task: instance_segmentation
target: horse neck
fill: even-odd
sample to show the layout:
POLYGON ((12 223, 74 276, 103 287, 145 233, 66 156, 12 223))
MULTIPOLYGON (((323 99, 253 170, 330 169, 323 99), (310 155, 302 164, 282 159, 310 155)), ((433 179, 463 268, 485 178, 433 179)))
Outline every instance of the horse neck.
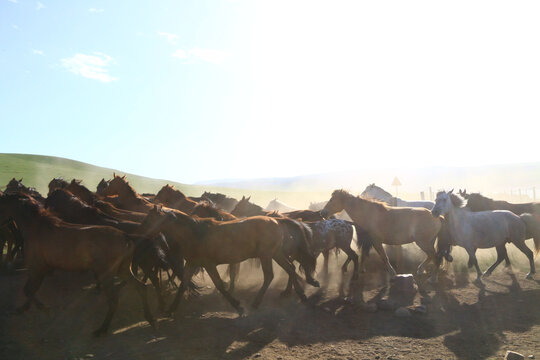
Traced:
POLYGON ((449 212, 445 216, 448 226, 448 230, 451 236, 451 244, 463 246, 463 245, 466 240, 463 235, 463 228, 467 221, 468 223, 467 215, 468 213, 465 209, 452 206, 449 212))
POLYGON ((372 223, 368 219, 370 218, 370 214, 376 205, 367 200, 359 198, 356 198, 351 195, 350 194, 344 203, 344 209, 347 213, 353 220, 355 222, 361 226, 368 226, 372 223))

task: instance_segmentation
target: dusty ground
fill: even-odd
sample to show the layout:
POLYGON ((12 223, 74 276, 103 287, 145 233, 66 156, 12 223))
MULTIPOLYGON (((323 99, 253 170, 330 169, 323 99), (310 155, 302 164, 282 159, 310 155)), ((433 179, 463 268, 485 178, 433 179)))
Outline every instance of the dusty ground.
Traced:
MULTIPOLYGON (((524 273, 516 269, 513 277, 501 268, 486 281, 484 290, 469 282, 467 273, 450 273, 446 286, 425 288, 431 300, 427 314, 416 314, 409 318, 399 318, 386 311, 371 313, 363 312, 360 307, 340 298, 337 291, 338 275, 331 275, 327 290, 307 289, 309 304, 300 304, 296 298, 280 299, 279 292, 286 282, 282 276, 277 276, 263 301, 261 308, 240 318, 210 284, 208 278, 198 278, 199 284, 205 284, 202 296, 189 301, 177 313, 174 319, 160 317, 158 330, 154 331, 144 322, 139 300, 135 292, 127 288, 122 293, 118 312, 112 323, 112 333, 105 337, 96 339, 91 337, 91 331, 99 325, 105 313, 105 301, 93 286, 91 277, 84 274, 67 274, 57 273, 46 279, 37 295, 51 308, 45 313, 34 308, 22 315, 13 315, 15 306, 22 303, 22 287, 26 278, 24 273, 0 275, 0 358, 49 359, 93 358, 98 359, 232 359, 255 358, 288 359, 502 359, 508 348, 540 359, 540 281, 524 280, 524 273)), ((242 280, 236 296, 247 306, 261 283, 260 269, 244 267, 241 272, 242 280)), ((364 299, 368 301, 381 294, 381 276, 369 271, 365 276, 370 283, 365 286, 364 299)), ((154 313, 158 314, 153 289, 149 289, 154 313)), ((336 262, 332 260, 330 266, 336 269, 336 262)))

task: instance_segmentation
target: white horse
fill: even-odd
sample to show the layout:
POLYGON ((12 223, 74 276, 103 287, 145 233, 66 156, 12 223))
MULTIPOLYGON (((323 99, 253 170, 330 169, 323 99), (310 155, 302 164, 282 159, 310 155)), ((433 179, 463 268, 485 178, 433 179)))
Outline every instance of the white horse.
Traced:
POLYGON ((419 208, 422 207, 430 210, 434 207, 434 202, 421 200, 415 201, 406 201, 396 197, 394 197, 389 193, 380 187, 376 186, 374 183, 367 186, 360 196, 366 198, 370 198, 385 202, 386 203, 391 206, 406 207, 415 207, 419 208))
POLYGON ((271 200, 267 206, 265 210, 268 211, 278 211, 282 213, 296 210, 296 209, 289 206, 275 198, 276 199, 271 200))
POLYGON ((525 243, 527 230, 526 225, 520 217, 509 211, 503 210, 472 212, 464 207, 464 200, 457 195, 453 194, 452 190, 448 192, 441 191, 437 193, 435 205, 431 211, 433 215, 437 217, 441 215, 445 216, 449 234, 443 244, 440 237, 438 248, 439 256, 445 256, 448 260, 451 245, 456 245, 465 248, 469 256, 469 267, 475 266, 477 273, 477 282, 481 283, 481 272, 475 255, 477 248, 490 248, 495 247, 497 251, 497 261, 483 274, 488 277, 498 265, 507 258, 506 243, 511 242, 526 255, 530 263, 530 271, 527 275, 527 279, 532 279, 535 269, 533 253, 525 243))

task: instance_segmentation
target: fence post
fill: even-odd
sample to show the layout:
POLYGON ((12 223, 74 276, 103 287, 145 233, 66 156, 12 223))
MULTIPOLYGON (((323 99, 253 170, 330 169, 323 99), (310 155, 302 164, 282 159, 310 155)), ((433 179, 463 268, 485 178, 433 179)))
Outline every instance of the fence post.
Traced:
POLYGON ((425 195, 424 191, 421 191, 420 194, 421 200, 425 200, 425 195))

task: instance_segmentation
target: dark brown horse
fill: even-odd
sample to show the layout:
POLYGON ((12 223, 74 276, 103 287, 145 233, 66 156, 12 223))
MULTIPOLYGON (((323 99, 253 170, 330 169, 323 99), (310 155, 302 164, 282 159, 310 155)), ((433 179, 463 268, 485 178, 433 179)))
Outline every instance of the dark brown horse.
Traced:
POLYGON ((117 208, 109 202, 100 200, 100 198, 83 185, 80 180, 73 179, 69 184, 66 190, 70 192, 86 204, 97 208, 106 214, 120 220, 139 222, 143 220, 146 214, 117 208))
POLYGON ((203 199, 207 199, 211 201, 215 204, 215 206, 227 212, 231 212, 235 207, 238 202, 238 200, 229 197, 224 194, 220 193, 216 193, 206 192, 206 190, 201 196, 203 199))
POLYGON ((59 189, 64 189, 68 187, 69 183, 65 180, 61 178, 54 178, 49 182, 48 187, 49 191, 47 196, 49 196, 54 190, 59 189))
POLYGON ((27 187, 22 183, 23 178, 17 180, 14 178, 11 179, 7 185, 4 191, 5 194, 25 194, 32 197, 39 202, 43 203, 45 199, 36 189, 27 187))
POLYGON ((155 202, 160 203, 167 207, 179 210, 185 213, 191 213, 197 202, 189 198, 179 190, 174 188, 174 186, 170 186, 167 184, 161 188, 154 198, 155 202))
POLYGON ((203 267, 209 275, 216 287, 236 310, 242 315, 243 310, 238 300, 232 297, 225 287, 215 267, 220 264, 238 263, 250 258, 259 258, 263 269, 264 281, 252 304, 253 308, 257 308, 273 278, 272 258, 293 278, 293 285, 302 302, 306 300, 306 296, 298 283, 294 267, 282 251, 283 239, 282 229, 276 220, 268 217, 255 217, 239 220, 220 222, 213 219, 201 219, 189 216, 185 214, 161 210, 156 207, 150 211, 141 226, 141 231, 145 234, 155 234, 161 232, 178 243, 187 262, 183 278, 175 298, 169 310, 171 313, 175 311, 190 280, 198 267, 203 267))
POLYGON ((105 225, 114 227, 131 234, 137 231, 139 224, 138 222, 122 221, 106 214, 94 207, 86 204, 68 191, 63 189, 56 189, 49 195, 45 201, 45 206, 61 219, 67 222, 79 224, 98 225, 105 225))
POLYGON ((517 215, 520 215, 525 213, 540 214, 540 203, 522 203, 516 204, 501 200, 494 200, 484 196, 479 193, 466 194, 466 190, 460 191, 460 193, 467 201, 466 207, 475 212, 493 210, 507 210, 512 212, 517 215))
POLYGON ((153 326, 154 322, 148 305, 145 285, 138 280, 133 274, 130 266, 135 249, 144 238, 126 234, 119 230, 106 226, 84 226, 66 223, 53 216, 36 201, 27 195, 7 195, 0 197, 0 222, 10 218, 15 220, 19 226, 22 234, 25 263, 28 270, 28 279, 24 287, 24 292, 27 298, 26 302, 19 308, 19 312, 25 312, 33 303, 39 308, 45 307, 35 296, 42 283, 44 276, 53 270, 76 271, 91 271, 99 279, 108 298, 108 309, 104 322, 93 334, 100 335, 107 331, 118 304, 118 293, 120 289, 114 282, 114 277, 118 276, 124 281, 134 285, 142 300, 146 320, 153 326))

